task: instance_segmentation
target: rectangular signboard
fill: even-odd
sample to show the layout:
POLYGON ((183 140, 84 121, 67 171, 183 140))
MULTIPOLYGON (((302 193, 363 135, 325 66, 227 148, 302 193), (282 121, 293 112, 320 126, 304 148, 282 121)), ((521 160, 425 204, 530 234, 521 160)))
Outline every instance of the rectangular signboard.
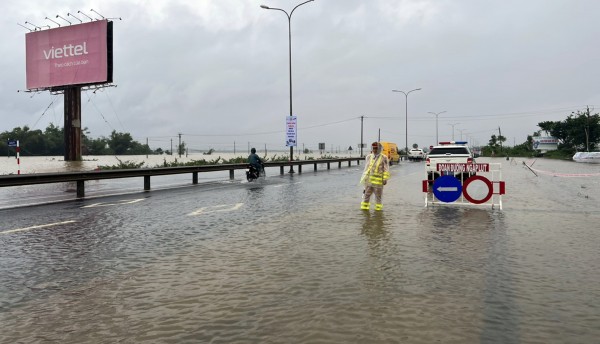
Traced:
POLYGON ((557 150, 558 148, 558 144, 559 142, 557 138, 551 137, 547 137, 533 136, 532 141, 533 139, 533 148, 537 150, 539 150, 543 153, 544 153, 550 150, 557 150))
POLYGON ((27 90, 60 86, 95 84, 112 82, 112 23, 104 19, 92 22, 55 28, 46 30, 30 32, 26 34, 26 84, 27 90))
POLYGON ((296 116, 287 116, 286 119, 286 146, 289 147, 293 147, 297 146, 297 120, 296 116))
POLYGON ((17 147, 17 140, 12 139, 8 139, 7 141, 8 147, 17 147))
POLYGON ((438 163, 436 167, 437 171, 452 172, 456 173, 457 172, 488 172, 490 171, 488 163, 475 163, 471 164, 465 163, 438 163))

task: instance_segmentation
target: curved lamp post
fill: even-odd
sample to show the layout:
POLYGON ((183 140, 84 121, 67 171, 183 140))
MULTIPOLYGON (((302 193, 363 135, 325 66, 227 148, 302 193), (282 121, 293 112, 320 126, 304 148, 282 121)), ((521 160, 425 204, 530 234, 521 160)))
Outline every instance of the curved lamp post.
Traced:
MULTIPOLYGON (((294 11, 298 7, 314 0, 309 0, 295 6, 289 13, 281 8, 277 8, 271 7, 264 5, 260 5, 261 8, 269 10, 277 10, 285 13, 288 19, 289 46, 289 81, 290 103, 290 111, 289 116, 293 116, 292 103, 292 74, 291 51, 291 17, 294 11)), ((290 146, 290 162, 293 161, 293 146, 290 146)), ((294 173, 293 165, 290 165, 289 173, 294 173)))
POLYGON ((392 92, 396 92, 403 93, 405 96, 405 105, 406 103, 405 112, 405 135, 406 143, 405 141, 406 146, 405 147, 407 156, 408 154, 408 149, 409 151, 408 144, 408 134, 407 125, 408 121, 407 120, 408 116, 407 111, 407 104, 408 94, 412 93, 410 92, 421 90, 421 88, 417 88, 410 91, 406 92, 399 90, 392 90, 392 92))
POLYGON ((436 138, 435 145, 439 144, 438 127, 438 116, 441 114, 446 112, 447 111, 443 111, 441 112, 436 113, 432 112, 427 112, 434 115, 435 115, 436 119, 436 138))

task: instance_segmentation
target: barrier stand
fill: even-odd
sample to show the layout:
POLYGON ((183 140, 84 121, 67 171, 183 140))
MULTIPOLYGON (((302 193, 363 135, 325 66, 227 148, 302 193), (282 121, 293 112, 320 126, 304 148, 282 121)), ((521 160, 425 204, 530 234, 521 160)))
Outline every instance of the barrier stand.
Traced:
POLYGON ((16 154, 18 169, 17 174, 20 175, 20 149, 19 140, 17 140, 16 149, 16 154))
POLYGON ((425 194, 425 206, 440 204, 473 205, 490 206, 493 208, 497 207, 502 211, 502 197, 505 193, 505 182, 501 180, 502 178, 500 163, 473 164, 454 164, 438 164, 438 169, 441 175, 431 185, 429 180, 423 180, 422 185, 422 190, 425 194), (476 173, 464 180, 454 177, 454 174, 462 172, 476 173), (479 192, 483 189, 485 192, 479 192))

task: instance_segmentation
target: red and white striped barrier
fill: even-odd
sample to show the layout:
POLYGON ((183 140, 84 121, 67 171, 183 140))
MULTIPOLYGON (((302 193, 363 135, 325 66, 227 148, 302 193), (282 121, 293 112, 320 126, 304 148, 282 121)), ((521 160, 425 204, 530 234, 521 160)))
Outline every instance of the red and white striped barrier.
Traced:
POLYGON ((17 174, 20 175, 20 149, 19 140, 17 140, 16 152, 16 156, 17 160, 18 170, 17 174))

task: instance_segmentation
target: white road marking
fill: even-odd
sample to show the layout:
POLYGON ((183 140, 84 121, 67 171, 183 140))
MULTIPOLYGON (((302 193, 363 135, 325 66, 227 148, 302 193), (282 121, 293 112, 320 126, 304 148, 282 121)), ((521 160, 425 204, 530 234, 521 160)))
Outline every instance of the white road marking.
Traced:
POLYGON ((293 183, 279 184, 272 187, 279 188, 277 187, 282 187, 288 185, 300 184, 304 182, 295 182, 293 183))
POLYGON ((139 202, 145 200, 143 199, 133 199, 131 200, 122 200, 117 202, 111 203, 103 203, 105 202, 96 203, 81 207, 82 208, 102 207, 120 205, 131 204, 139 202))
POLYGON ((3 231, 0 231, 0 235, 5 234, 9 234, 17 232, 27 231, 36 229, 45 228, 53 226, 63 225, 66 224, 74 223, 77 221, 71 220, 69 221, 65 221, 61 222, 42 225, 33 226, 24 228, 15 229, 3 231))
POLYGON ((243 206, 243 203, 237 203, 235 204, 227 204, 205 207, 199 208, 199 209, 195 211, 188 214, 186 215, 189 216, 195 216, 197 215, 218 212, 224 212, 233 211, 237 210, 243 206))

